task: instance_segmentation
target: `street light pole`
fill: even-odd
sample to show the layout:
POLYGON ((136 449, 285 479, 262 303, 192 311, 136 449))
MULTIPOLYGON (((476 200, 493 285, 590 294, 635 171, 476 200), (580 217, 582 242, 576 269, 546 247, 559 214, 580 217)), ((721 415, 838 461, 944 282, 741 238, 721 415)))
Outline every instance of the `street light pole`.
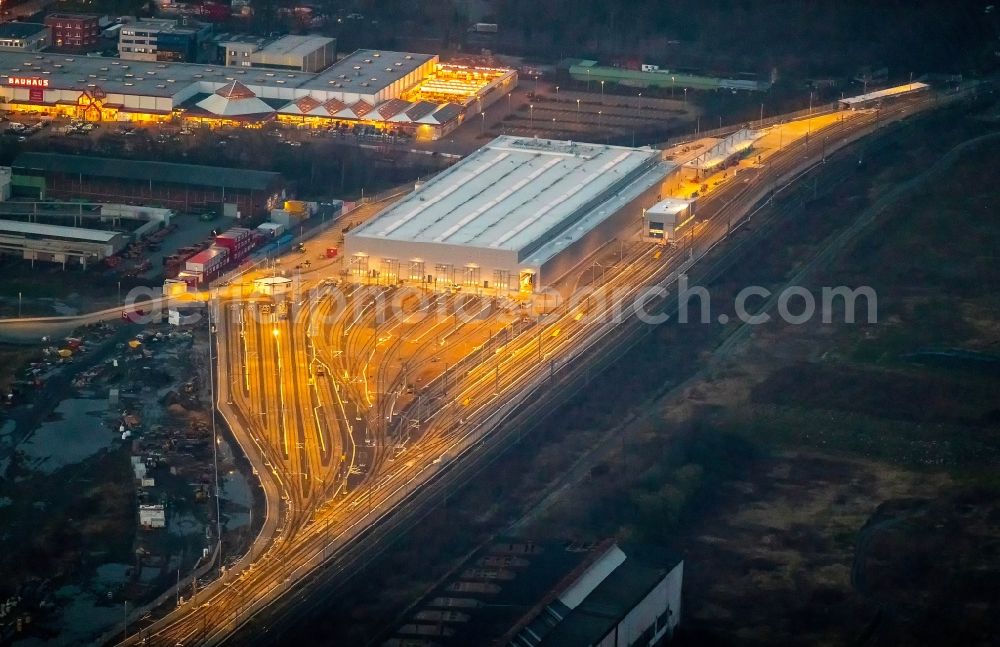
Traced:
POLYGON ((22 314, 22 292, 18 291, 18 318, 21 318, 22 314))
POLYGON ((600 82, 601 86, 601 103, 603 106, 604 102, 604 87, 605 81, 603 80, 600 82))
POLYGON ((529 129, 533 129, 533 104, 529 104, 529 129))

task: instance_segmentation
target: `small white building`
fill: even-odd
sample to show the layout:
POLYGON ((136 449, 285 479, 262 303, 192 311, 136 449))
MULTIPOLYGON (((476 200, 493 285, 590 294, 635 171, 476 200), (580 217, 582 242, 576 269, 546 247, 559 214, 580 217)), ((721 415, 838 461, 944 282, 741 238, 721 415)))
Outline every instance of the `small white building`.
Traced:
POLYGON ((165 506, 162 504, 149 505, 139 504, 139 524, 144 528, 164 528, 166 525, 165 506))
POLYGON ((665 198, 643 212, 643 237, 647 240, 658 242, 669 242, 674 240, 678 234, 678 230, 684 227, 694 215, 695 199, 665 198))
POLYGON ((291 288, 292 279, 280 277, 267 277, 253 280, 254 292, 262 295, 273 296, 287 294, 291 288))

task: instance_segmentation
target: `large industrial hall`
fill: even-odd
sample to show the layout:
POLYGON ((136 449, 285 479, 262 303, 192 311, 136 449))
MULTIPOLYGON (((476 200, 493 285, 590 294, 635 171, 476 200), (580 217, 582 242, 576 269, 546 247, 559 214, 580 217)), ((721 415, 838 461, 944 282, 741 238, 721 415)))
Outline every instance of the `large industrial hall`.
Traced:
POLYGON ((659 150, 505 136, 499 137, 346 236, 345 249, 353 276, 390 282, 413 282, 437 289, 460 287, 510 292, 530 292, 553 284, 603 245, 619 236, 639 236, 644 209, 660 199, 663 180, 677 166, 662 160, 659 150))
POLYGON ((164 122, 178 119, 208 126, 259 127, 270 120, 307 128, 360 125, 409 133, 420 139, 438 139, 512 90, 517 84, 516 70, 470 67, 440 63, 438 55, 359 49, 318 73, 284 69, 252 68, 184 63, 135 61, 44 53, 0 52, 0 110, 11 113, 30 113, 103 122, 164 122))

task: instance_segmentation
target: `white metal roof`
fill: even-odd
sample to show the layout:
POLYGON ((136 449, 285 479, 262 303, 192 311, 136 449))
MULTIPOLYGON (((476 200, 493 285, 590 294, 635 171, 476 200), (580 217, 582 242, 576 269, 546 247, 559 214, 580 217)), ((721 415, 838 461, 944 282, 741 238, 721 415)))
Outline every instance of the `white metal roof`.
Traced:
POLYGON ((285 55, 305 56, 333 42, 333 38, 311 35, 286 35, 266 44, 258 51, 265 54, 280 56, 285 55))
POLYGON ((582 573, 564 590, 560 593, 559 600, 569 608, 574 609, 603 581, 626 560, 626 554, 616 545, 612 545, 582 573))
POLYGON ((712 147, 690 160, 684 163, 685 168, 706 169, 715 167, 729 159, 735 154, 747 149, 758 139, 762 136, 762 132, 744 128, 715 143, 712 147))
POLYGON ((675 215, 683 211, 691 205, 695 200, 691 199, 673 198, 667 197, 646 210, 647 215, 675 215))
MULTIPOLYGON (((251 93, 249 96, 236 94, 223 94, 223 89, 210 95, 197 103, 198 107, 220 116, 240 116, 260 114, 271 114, 274 110, 269 105, 251 93)), ((228 88, 239 83, 234 81, 228 88)))
POLYGON ((405 199, 390 207, 348 235, 378 239, 446 244, 530 253, 560 232, 579 222, 651 169, 666 166, 659 163, 659 150, 504 136, 495 140, 428 182, 405 199))
POLYGON ((121 235, 119 232, 89 229, 66 226, 43 224, 6 220, 0 220, 0 233, 6 233, 19 234, 27 236, 48 237, 55 237, 94 242, 106 243, 121 235))
POLYGON ((872 92, 858 96, 841 99, 840 103, 850 106, 857 104, 923 90, 929 88, 926 84, 918 82, 914 82, 906 84, 872 92))

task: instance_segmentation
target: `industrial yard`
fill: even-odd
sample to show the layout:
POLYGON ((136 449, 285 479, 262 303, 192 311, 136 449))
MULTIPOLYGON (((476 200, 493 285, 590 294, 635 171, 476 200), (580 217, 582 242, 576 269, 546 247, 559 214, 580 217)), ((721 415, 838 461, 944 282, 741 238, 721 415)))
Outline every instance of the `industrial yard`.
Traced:
POLYGON ((219 447, 222 520, 217 524, 214 502, 213 439, 208 406, 206 331, 163 325, 151 327, 111 324, 81 329, 70 338, 43 342, 37 351, 39 358, 15 373, 0 441, 0 516, 7 531, 1 536, 5 595, 18 599, 0 621, 2 636, 11 636, 17 627, 35 636, 56 638, 60 643, 91 641, 122 613, 123 605, 142 606, 179 581, 187 582, 182 597, 197 589, 189 574, 214 551, 217 526, 224 532, 223 551, 239 554, 250 538, 255 489, 240 472, 241 465, 223 440, 219 447), (59 560, 49 559, 58 545, 59 560))
POLYGON ((661 647, 665 645, 988 645, 996 632, 998 450, 995 171, 1000 119, 994 85, 1000 16, 993 6, 882 7, 859 1, 805 7, 636 0, 575 4, 559 0, 284 4, 27 0, 0 15, 0 532, 0 645, 470 647, 661 647))

